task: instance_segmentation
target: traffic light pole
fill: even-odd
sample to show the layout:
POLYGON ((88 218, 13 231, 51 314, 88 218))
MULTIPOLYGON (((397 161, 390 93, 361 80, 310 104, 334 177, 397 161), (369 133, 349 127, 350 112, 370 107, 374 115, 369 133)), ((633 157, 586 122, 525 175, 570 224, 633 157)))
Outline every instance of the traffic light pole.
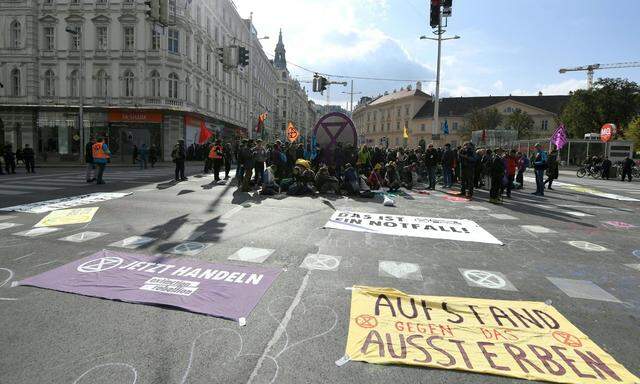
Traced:
POLYGON ((437 65, 436 84, 436 88, 434 108, 434 126, 432 130, 432 140, 434 140, 440 126, 439 121, 439 99, 440 77, 441 54, 442 34, 442 11, 439 14, 439 19, 437 35, 437 65))

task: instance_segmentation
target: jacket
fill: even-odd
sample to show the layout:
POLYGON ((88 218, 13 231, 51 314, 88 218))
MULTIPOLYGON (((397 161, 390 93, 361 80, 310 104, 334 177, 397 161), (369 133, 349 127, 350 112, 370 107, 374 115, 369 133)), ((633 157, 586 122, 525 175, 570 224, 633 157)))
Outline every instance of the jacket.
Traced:
POLYGON ((110 153, 107 145, 103 142, 98 142, 92 145, 92 149, 93 163, 106 164, 108 159, 110 158, 110 153))
POLYGON ((504 158, 505 162, 506 172, 506 174, 510 176, 514 176, 516 172, 516 169, 518 165, 518 161, 515 156, 507 155, 504 158))

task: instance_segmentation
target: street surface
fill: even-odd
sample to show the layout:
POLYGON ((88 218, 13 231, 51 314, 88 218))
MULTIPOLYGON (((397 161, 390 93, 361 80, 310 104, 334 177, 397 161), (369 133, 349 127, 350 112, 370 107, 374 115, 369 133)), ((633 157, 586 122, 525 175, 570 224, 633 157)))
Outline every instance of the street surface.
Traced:
POLYGON ((45 383, 171 383, 522 383, 515 379, 460 371, 350 362, 339 367, 334 363, 345 354, 352 285, 390 287, 414 294, 548 302, 635 375, 640 375, 640 295, 640 201, 640 183, 578 179, 572 171, 562 171, 556 188, 541 198, 530 195, 534 187, 530 181, 501 206, 488 204, 488 191, 479 191, 474 202, 455 201, 439 190, 424 194, 414 192, 396 197, 396 207, 383 206, 380 199, 356 199, 332 196, 263 198, 237 191, 235 186, 214 184, 212 175, 198 175, 201 166, 191 166, 187 182, 172 184, 173 168, 139 170, 107 168, 105 187, 85 183, 83 169, 47 169, 33 176, 0 177, 0 208, 96 192, 133 192, 129 196, 93 204, 100 208, 90 223, 66 225, 56 232, 35 234, 31 237, 16 235, 33 227, 46 213, 0 212, 0 337, 3 353, 0 359, 0 383, 22 384, 45 383), (143 236, 153 239, 131 251, 151 255, 168 252, 183 242, 199 243, 194 259, 213 262, 250 265, 255 263, 284 269, 241 327, 236 322, 165 307, 126 303, 24 286, 11 287, 13 283, 105 249, 124 250, 112 244, 132 236, 143 236), (370 234, 322 228, 335 209, 364 212, 473 220, 505 245, 370 234), (78 243, 59 239, 83 232, 95 232, 101 235, 78 236, 78 243), (579 192, 560 183, 583 187, 579 192))

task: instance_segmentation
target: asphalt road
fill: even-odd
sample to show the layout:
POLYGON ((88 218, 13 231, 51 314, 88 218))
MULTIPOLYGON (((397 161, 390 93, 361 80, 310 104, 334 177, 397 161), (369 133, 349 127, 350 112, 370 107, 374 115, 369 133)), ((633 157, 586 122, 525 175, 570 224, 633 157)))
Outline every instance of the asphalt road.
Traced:
POLYGON ((640 376, 640 347, 636 337, 640 332, 640 258, 632 254, 640 245, 640 201, 618 201, 615 196, 640 199, 640 183, 578 179, 563 171, 560 184, 543 198, 530 196, 531 185, 501 206, 488 204, 488 194, 481 190, 473 202, 448 201, 442 192, 398 196, 395 207, 384 207, 379 199, 284 197, 266 199, 238 192, 234 186, 213 184, 211 176, 191 175, 188 182, 170 184, 172 169, 146 170, 108 169, 105 186, 86 185, 80 170, 46 169, 46 175, 0 177, 0 207, 102 191, 133 193, 127 196, 94 204, 100 208, 91 223, 61 226, 59 231, 32 237, 14 235, 35 225, 45 214, 0 212, 0 383, 155 383, 497 383, 522 382, 515 379, 460 371, 350 362, 338 368, 334 362, 344 355, 348 328, 351 291, 344 288, 360 285, 395 288, 413 294, 516 300, 547 301, 631 372, 640 376), (236 322, 164 307, 126 303, 10 284, 104 249, 122 250, 109 245, 133 235, 150 237, 156 240, 132 252, 150 254, 165 253, 190 237, 207 246, 192 258, 214 262, 249 265, 253 263, 227 259, 244 247, 274 250, 260 265, 284 269, 241 328, 236 322), (365 212, 473 220, 506 245, 368 234, 322 228, 336 208, 365 212), (501 273, 515 291, 469 285, 459 269, 475 269, 501 273), (597 286, 591 299, 579 298, 580 290, 562 290, 548 278, 570 279, 597 286), (300 265, 308 254, 325 254, 332 270, 301 269, 300 265), (62 237, 88 231, 99 232, 105 235, 80 243, 60 241, 62 237), (587 251, 567 243, 571 241, 586 241, 607 249, 600 251, 587 251), (607 221, 636 225, 630 228, 618 228, 607 221), (391 261, 399 268, 385 269, 381 261, 391 261), (20 224, 9 228, 6 223, 20 224))

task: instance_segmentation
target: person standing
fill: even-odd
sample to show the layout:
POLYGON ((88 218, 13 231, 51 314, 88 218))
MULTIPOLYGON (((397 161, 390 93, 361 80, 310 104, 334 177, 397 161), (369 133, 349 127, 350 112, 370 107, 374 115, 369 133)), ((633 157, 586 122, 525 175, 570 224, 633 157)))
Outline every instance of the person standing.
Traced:
POLYGON ((27 173, 35 173, 35 154, 33 150, 30 146, 29 144, 25 144, 25 148, 23 150, 23 155, 22 153, 24 163, 27 173))
POLYGON ((157 162, 158 154, 158 148, 154 145, 152 145, 149 150, 149 162, 152 168, 154 168, 155 163, 157 162))
POLYGON ((108 146, 104 141, 102 137, 98 137, 96 141, 92 146, 92 153, 93 161, 97 168, 97 185, 104 184, 106 183, 103 180, 103 176, 108 160, 110 157, 110 152, 108 146))
POLYGON ((267 159, 267 152, 262 143, 262 139, 257 139, 255 147, 252 149, 252 153, 254 160, 254 169, 255 173, 254 177, 255 185, 262 185, 262 180, 263 174, 265 167, 265 162, 267 159))
POLYGON ((429 186, 427 189, 431 190, 435 190, 436 182, 436 173, 438 161, 439 160, 437 152, 432 143, 430 143, 427 148, 424 155, 424 160, 426 169, 428 176, 429 182, 429 186))
POLYGON ((472 199, 473 195, 475 171, 476 169, 477 158, 472 144, 468 142, 463 145, 463 146, 458 156, 461 164, 461 195, 465 195, 467 198, 472 199))
POLYGON ((548 157, 546 173, 547 177, 543 184, 548 184, 548 189, 553 191, 552 184, 554 180, 558 179, 559 173, 559 164, 557 160, 557 150, 554 149, 549 155, 548 157))
POLYGON ((223 160, 223 148, 221 145, 220 139, 216 139, 214 144, 211 148, 209 152, 208 157, 211 161, 213 169, 214 175, 214 181, 216 182, 220 180, 219 175, 223 160))
POLYGON ((532 193, 533 195, 544 196, 544 172, 548 166, 548 156, 539 143, 535 143, 535 148, 534 161, 533 161, 536 183, 536 191, 532 193))
POLYGON ((86 182, 88 183, 92 182, 96 180, 95 175, 95 170, 96 168, 93 157, 93 151, 92 147, 96 142, 94 136, 90 136, 89 141, 85 147, 85 152, 86 174, 86 182))
POLYGON ((622 174, 621 181, 623 181, 624 183, 625 177, 627 177, 629 182, 633 181, 632 180, 632 169, 634 165, 634 162, 628 155, 623 162, 622 165, 622 174))
POLYGON ((223 149, 223 155, 224 169, 225 173, 224 180, 228 180, 229 178, 229 174, 231 169, 232 157, 232 149, 231 144, 228 142, 224 144, 223 149))
POLYGON ((243 170, 241 189, 242 192, 248 192, 251 190, 250 185, 252 175, 254 166, 254 162, 253 155, 251 150, 252 144, 250 140, 243 139, 243 144, 238 155, 238 160, 241 162, 243 170))
POLYGON ((522 189, 524 188, 523 181, 523 177, 524 173, 529 166, 530 162, 528 157, 524 155, 520 152, 518 152, 516 156, 518 160, 517 161, 517 170, 516 183, 518 183, 518 188, 516 189, 522 189))
POLYGON ((512 149, 504 158, 505 162, 505 166, 506 170, 505 171, 507 181, 506 188, 506 196, 511 199, 511 192, 514 186, 514 180, 518 163, 517 153, 516 155, 516 149, 512 149))
POLYGON ((149 153, 149 149, 148 149, 146 144, 143 143, 139 151, 139 155, 138 159, 140 163, 140 169, 147 169, 147 165, 149 153))
POLYGON ((609 180, 610 178, 610 172, 612 164, 611 160, 607 157, 605 157, 602 163, 601 168, 602 166, 602 170, 601 178, 604 179, 609 180))
POLYGON ((175 164, 175 177, 174 181, 184 181, 188 180, 185 176, 185 170, 186 152, 185 143, 183 139, 179 139, 173 148, 171 155, 172 159, 175 164))
POLYGON ((451 149, 451 144, 447 143, 442 154, 442 160, 441 160, 443 171, 443 188, 451 188, 453 184, 453 175, 455 164, 455 153, 451 149))
POLYGON ((7 174, 16 174, 16 164, 15 155, 12 149, 12 144, 10 143, 5 145, 4 151, 3 155, 5 164, 5 170, 7 174))
POLYGON ((487 170, 490 177, 490 198, 489 202, 492 203, 497 204, 501 202, 500 197, 500 192, 505 174, 505 166, 502 157, 502 149, 498 147, 492 156, 491 150, 487 149, 485 153, 489 160, 487 162, 487 170))

